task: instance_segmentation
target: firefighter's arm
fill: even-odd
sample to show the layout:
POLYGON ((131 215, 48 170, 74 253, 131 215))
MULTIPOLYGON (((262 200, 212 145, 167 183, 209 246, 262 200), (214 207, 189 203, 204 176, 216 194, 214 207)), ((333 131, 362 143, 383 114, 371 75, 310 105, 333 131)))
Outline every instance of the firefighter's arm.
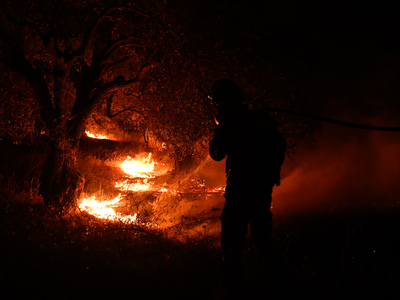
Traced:
POLYGON ((224 130, 223 126, 219 125, 218 125, 215 132, 213 139, 210 141, 209 146, 209 153, 211 157, 212 158, 217 161, 222 161, 220 160, 224 159, 227 154, 227 148, 228 144, 226 130, 224 130))

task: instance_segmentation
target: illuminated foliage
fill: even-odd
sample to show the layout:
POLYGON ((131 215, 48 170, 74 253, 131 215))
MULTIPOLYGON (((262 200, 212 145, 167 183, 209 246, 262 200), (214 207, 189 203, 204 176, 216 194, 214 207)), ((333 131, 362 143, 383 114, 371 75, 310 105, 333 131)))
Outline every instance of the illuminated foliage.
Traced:
MULTIPOLYGON (((3 1, 0 7, 1 19, 1 51, 3 74, 9 74, 10 78, 18 75, 19 80, 12 88, 22 94, 11 98, 3 94, 11 104, 1 109, 7 120, 13 120, 13 112, 9 109, 18 105, 24 110, 31 111, 30 115, 21 112, 21 116, 27 117, 28 123, 34 123, 28 118, 34 115, 35 108, 38 108, 40 114, 37 130, 45 135, 50 145, 51 150, 43 169, 41 181, 41 192, 46 203, 71 203, 76 196, 81 181, 76 161, 76 151, 88 117, 106 98, 117 91, 135 94, 140 93, 146 83, 142 79, 152 67, 150 56, 154 53, 155 37, 162 17, 163 3, 155 1, 137 1, 133 4, 129 1, 68 1, 58 2, 41 0, 43 1, 3 1), (32 103, 31 107, 23 105, 26 98, 32 103)), ((8 125, 7 130, 13 130, 8 125)), ((17 131, 14 136, 19 136, 17 131)))
MULTIPOLYGON (((287 77, 283 69, 275 67, 274 44, 264 37, 265 28, 252 23, 246 24, 253 17, 244 13, 241 7, 234 6, 230 15, 211 19, 206 16, 211 15, 206 6, 193 23, 193 11, 172 1, 168 11, 165 1, 94 0, 84 1, 59 1, 42 0, 36 1, 10 0, 0 3, 0 48, 2 77, 0 83, 3 100, 1 108, 3 127, 0 136, 18 140, 40 137, 48 141, 51 150, 42 171, 41 190, 46 203, 71 203, 76 197, 82 183, 76 161, 80 138, 91 116, 90 122, 101 122, 105 120, 118 124, 123 130, 140 132, 147 139, 149 135, 158 141, 166 144, 171 155, 177 161, 184 161, 202 154, 212 133, 212 108, 207 97, 213 81, 222 77, 230 77, 245 89, 248 105, 256 108, 292 106, 299 102, 295 92, 302 83, 295 76, 287 77)), ((280 124, 289 134, 297 135, 298 123, 281 119, 280 124)), ((197 3, 194 7, 198 9, 202 5, 197 3)), ((300 131, 307 132, 306 126, 300 131)))

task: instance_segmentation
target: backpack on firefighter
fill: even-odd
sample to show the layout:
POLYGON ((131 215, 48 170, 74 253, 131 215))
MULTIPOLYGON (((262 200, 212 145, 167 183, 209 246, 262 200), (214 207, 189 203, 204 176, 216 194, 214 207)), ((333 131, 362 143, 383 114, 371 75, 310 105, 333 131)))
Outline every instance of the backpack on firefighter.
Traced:
POLYGON ((252 111, 248 110, 241 120, 236 125, 235 133, 228 152, 227 165, 227 176, 233 169, 236 173, 240 172, 244 176, 259 177, 272 183, 278 185, 280 184, 280 173, 281 167, 284 161, 286 148, 286 140, 276 127, 271 117, 266 113, 262 111, 252 111))

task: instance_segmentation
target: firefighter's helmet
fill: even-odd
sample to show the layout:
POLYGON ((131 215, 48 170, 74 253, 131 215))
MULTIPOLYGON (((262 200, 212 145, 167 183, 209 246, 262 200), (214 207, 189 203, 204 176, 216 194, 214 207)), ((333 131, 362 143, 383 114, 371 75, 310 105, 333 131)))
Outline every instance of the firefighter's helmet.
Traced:
POLYGON ((223 107, 237 105, 241 103, 243 99, 243 95, 241 89, 232 81, 228 79, 220 79, 213 84, 212 91, 212 98, 213 104, 219 107, 223 107))

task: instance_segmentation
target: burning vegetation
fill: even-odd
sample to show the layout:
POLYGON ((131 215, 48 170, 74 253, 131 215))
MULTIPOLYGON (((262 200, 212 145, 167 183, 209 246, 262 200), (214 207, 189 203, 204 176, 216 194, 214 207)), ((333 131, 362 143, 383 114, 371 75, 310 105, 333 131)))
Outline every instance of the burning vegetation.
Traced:
MULTIPOLYGON (((180 175, 173 171, 173 163, 164 156, 159 157, 151 152, 143 152, 132 155, 132 149, 125 149, 120 153, 108 154, 109 159, 89 161, 86 157, 80 162, 89 168, 85 172, 89 172, 86 192, 77 202, 79 209, 103 220, 119 222, 132 225, 139 225, 151 228, 170 228, 190 219, 197 220, 191 224, 197 223, 194 227, 200 227, 211 224, 205 216, 215 215, 219 212, 223 202, 224 182, 220 180, 220 185, 215 187, 212 182, 206 183, 201 177, 201 170, 208 162, 208 158, 193 170, 185 174, 182 170, 180 175), (99 166, 90 171, 90 164, 99 166), (95 176, 97 171, 101 176, 95 176)), ((109 136, 90 133, 86 131, 87 136, 96 139, 107 140, 109 136)), ((197 229, 186 230, 185 236, 198 235, 197 229)), ((213 234, 218 234, 217 225, 213 220, 212 229, 213 234)))
MULTIPOLYGON (((206 150, 213 128, 213 109, 207 96, 211 82, 228 74, 245 88, 246 100, 252 108, 276 108, 339 114, 345 109, 345 120, 373 115, 384 124, 386 115, 398 127, 398 90, 399 51, 392 49, 378 57, 372 57, 388 36, 393 48, 397 42, 388 31, 381 32, 379 25, 395 28, 398 20, 386 22, 383 9, 377 22, 366 19, 356 23, 354 16, 365 13, 358 5, 353 13, 346 10, 347 21, 340 18, 341 6, 325 21, 329 26, 316 26, 325 16, 307 8, 314 18, 305 18, 302 9, 292 9, 289 16, 279 20, 288 7, 275 8, 269 1, 259 1, 253 13, 245 0, 216 5, 214 1, 167 1, 93 0, 85 1, 16 0, 0 2, 0 239, 0 286, 5 294, 18 298, 120 298, 133 295, 138 298, 217 299, 221 257, 219 240, 221 211, 224 203, 225 165, 208 160, 206 150), (358 30, 369 25, 368 42, 355 45, 365 36, 358 30), (354 32, 349 24, 363 24, 354 32), (328 36, 342 26, 342 32, 328 36)), ((276 113, 276 120, 289 142, 289 157, 283 166, 282 184, 273 191, 274 246, 287 267, 287 281, 279 280, 259 256, 251 242, 246 240, 244 263, 249 299, 257 299, 257 292, 284 298, 288 285, 296 292, 287 298, 388 298, 399 292, 399 200, 399 134, 361 133, 328 127, 276 113), (315 143, 309 139, 316 128, 315 143)), ((257 157, 248 157, 248 163, 257 164, 257 157)))
MULTIPOLYGON (((127 176, 122 180, 115 182, 115 187, 121 191, 116 197, 111 200, 99 199, 95 196, 86 197, 79 201, 79 208, 99 218, 108 220, 119 221, 130 224, 135 224, 137 220, 137 213, 124 215, 115 211, 128 201, 126 199, 129 193, 135 192, 137 193, 150 191, 155 192, 154 182, 149 181, 149 179, 155 178, 155 174, 162 175, 160 171, 155 172, 155 163, 152 157, 152 153, 148 153, 148 155, 144 157, 136 157, 135 159, 128 156, 125 160, 120 163, 120 167, 127 176)), ((108 137, 93 135, 97 138, 105 139, 108 137)))
POLYGON ((85 130, 86 135, 91 138, 100 139, 107 139, 109 138, 105 135, 98 134, 94 134, 87 130, 86 132, 85 130))
MULTIPOLYGON (((89 297, 124 297, 134 286, 138 296, 156 299, 162 294, 182 299, 193 296, 193 291, 203 299, 218 292, 216 285, 220 279, 219 220, 223 203, 224 162, 212 163, 206 159, 189 172, 174 173, 172 163, 158 151, 136 153, 130 145, 112 152, 101 149, 81 152, 79 164, 86 180, 84 196, 77 201, 77 208, 60 210, 44 209, 42 205, 26 205, 26 199, 32 198, 41 203, 34 181, 30 182, 24 192, 11 189, 12 181, 2 187, 2 216, 3 240, 7 246, 1 250, 10 259, 2 262, 6 273, 0 274, 8 286, 17 287, 19 283, 30 288, 19 291, 50 296, 55 292, 66 290, 67 299, 78 294, 89 297), (9 199, 24 199, 19 206, 9 199), (39 288, 45 280, 52 288, 39 288)), ((391 205, 396 198, 394 194, 385 194, 386 204, 370 204, 375 213, 360 212, 358 203, 353 203, 352 210, 340 209, 339 201, 354 200, 364 178, 355 184, 354 173, 357 169, 370 168, 371 155, 381 153, 376 158, 380 163, 374 166, 375 175, 366 185, 376 180, 387 190, 396 191, 393 179, 399 175, 394 165, 398 163, 396 142, 387 135, 371 134, 357 140, 346 144, 350 137, 342 133, 333 138, 336 131, 331 129, 328 140, 319 136, 311 148, 298 156, 308 155, 308 159, 289 161, 282 178, 282 185, 274 190, 273 198, 275 223, 273 241, 289 269, 290 287, 299 295, 311 295, 317 298, 330 290, 333 299, 342 295, 388 295, 396 285, 398 265, 396 247, 399 225, 396 212, 392 206, 391 213, 376 213, 391 205), (355 161, 356 152, 350 149, 364 150, 362 157, 355 161), (330 161, 325 160, 333 150, 336 157, 330 161), (378 178, 382 171, 388 172, 385 180, 378 178), (345 184, 349 178, 353 178, 352 184, 345 184)), ((267 285, 269 295, 280 295, 287 290, 286 284, 262 267, 262 262, 250 241, 246 241, 247 248, 244 257, 245 276, 253 283, 249 285, 249 298, 265 291, 267 285)), ((360 201, 374 198, 369 189, 369 198, 357 195, 360 201)), ((31 157, 30 161, 38 161, 37 157, 31 157)))

